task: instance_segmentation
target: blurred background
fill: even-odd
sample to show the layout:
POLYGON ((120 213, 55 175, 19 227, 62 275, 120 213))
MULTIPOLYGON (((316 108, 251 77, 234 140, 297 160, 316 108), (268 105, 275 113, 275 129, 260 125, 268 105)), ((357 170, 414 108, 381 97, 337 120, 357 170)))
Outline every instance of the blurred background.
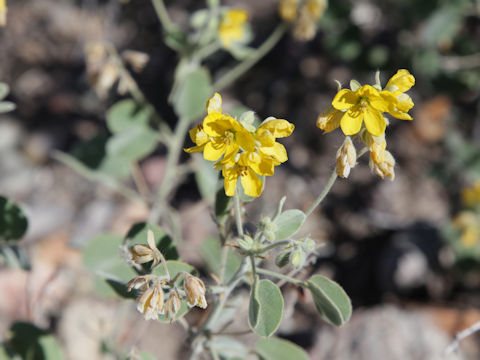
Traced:
MULTIPOLYGON (((382 180, 370 172, 366 157, 354 168, 348 180, 339 179, 328 197, 301 231, 324 246, 300 276, 316 273, 326 274, 340 283, 351 297, 355 311, 350 322, 337 330, 316 316, 312 300, 294 287, 284 286, 287 313, 278 334, 304 347, 313 359, 438 359, 455 334, 480 320, 480 186, 474 187, 480 176, 480 2, 472 0, 386 0, 331 1, 311 42, 298 41, 290 32, 254 68, 222 93, 227 113, 240 106, 255 110, 261 118, 272 116, 289 120, 297 126, 293 135, 284 141, 290 160, 269 179, 261 199, 248 206, 249 219, 272 213, 281 195, 287 194, 286 208, 306 209, 324 186, 335 164, 335 155, 344 138, 339 130, 325 136, 315 125, 316 118, 332 101, 339 80, 346 88, 353 77, 362 83, 374 83, 375 71, 380 70, 383 85, 399 69, 409 69, 417 81, 410 94, 415 104, 412 122, 393 119, 386 132, 388 148, 397 161, 395 181, 382 180)), ((20 204, 29 219, 28 231, 16 250, 26 256, 27 269, 0 262, 0 340, 7 340, 13 323, 25 320, 54 333, 68 359, 115 359, 134 346, 167 360, 186 358, 185 335, 179 326, 144 321, 132 303, 98 290, 92 272, 85 266, 82 253, 94 236, 106 232, 124 235, 133 223, 147 219, 149 209, 124 199, 95 181, 88 180, 51 157, 58 151, 80 155, 83 143, 108 134, 104 113, 121 97, 114 90, 100 98, 88 81, 85 46, 94 41, 110 41, 119 52, 129 49, 148 53, 149 60, 142 72, 132 74, 152 106, 173 126, 177 120, 167 100, 178 58, 162 41, 162 30, 149 0, 118 1, 17 0, 8 2, 8 25, 0 29, 0 81, 9 84, 11 91, 7 99, 18 105, 16 111, 0 115, 0 194, 20 204)), ((208 275, 200 244, 216 231, 192 175, 178 190, 173 201, 183 220, 182 241, 178 246, 182 258, 208 275)), ((253 33, 252 47, 261 44, 280 21, 277 0, 231 1, 223 4, 248 9, 253 33)), ((166 156, 160 148, 139 164, 151 189, 161 182, 166 156)), ((187 28, 190 14, 206 5, 203 1, 165 1, 174 22, 187 28)), ((476 334, 463 341, 459 353, 446 358, 480 359, 480 336, 476 334)), ((205 63, 212 72, 237 62, 229 53, 219 52, 205 63)), ((201 316, 200 312, 191 313, 192 321, 201 316)), ((247 335, 241 341, 255 341, 247 335)))

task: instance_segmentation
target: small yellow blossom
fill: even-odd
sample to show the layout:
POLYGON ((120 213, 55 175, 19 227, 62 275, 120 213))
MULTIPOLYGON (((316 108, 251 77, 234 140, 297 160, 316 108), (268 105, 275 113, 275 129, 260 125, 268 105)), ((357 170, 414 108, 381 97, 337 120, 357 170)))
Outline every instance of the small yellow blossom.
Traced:
POLYGON ((294 25, 293 34, 295 38, 301 41, 307 41, 311 40, 315 37, 316 31, 316 21, 311 15, 306 7, 302 7, 299 12, 300 14, 297 20, 294 25))
POLYGON ((330 105, 327 109, 318 116, 316 123, 317 127, 324 131, 324 133, 328 133, 334 130, 340 126, 340 122, 344 113, 341 111, 336 109, 330 105))
POLYGON ((375 156, 372 156, 372 153, 370 153, 370 157, 369 164, 371 170, 383 179, 386 177, 390 177, 391 180, 394 180, 395 176, 394 168, 395 166, 395 160, 390 152, 385 150, 384 157, 383 161, 377 163, 375 160, 375 156))
POLYGON ((308 11, 312 18, 316 20, 320 19, 323 15, 328 5, 327 0, 306 0, 305 5, 305 7, 308 11))
POLYGON ((297 11, 298 5, 300 0, 282 0, 279 5, 279 13, 281 18, 287 21, 292 22, 297 18, 297 11))
POLYGON ((222 174, 225 180, 224 184, 226 196, 235 196, 235 190, 238 179, 240 177, 242 186, 246 195, 253 197, 257 197, 261 195, 263 187, 263 184, 261 180, 256 174, 254 170, 249 165, 250 161, 249 161, 247 152, 239 155, 238 161, 228 161, 222 164, 222 174))
POLYGON ((168 318, 172 318, 176 315, 180 308, 181 304, 181 298, 177 290, 175 289, 170 292, 170 293, 169 297, 165 304, 165 316, 168 318))
POLYGON ((162 287, 162 283, 160 280, 156 280, 151 287, 147 288, 140 296, 137 300, 138 301, 137 310, 144 315, 145 320, 158 319, 158 313, 163 314, 164 310, 164 293, 162 287))
POLYGON ((206 288, 202 281, 198 278, 187 273, 184 273, 184 287, 188 305, 191 307, 197 306, 204 309, 208 306, 205 298, 205 294, 206 288))
POLYGON ((219 28, 219 34, 220 40, 223 46, 228 49, 231 48, 234 43, 241 43, 245 39, 246 33, 245 24, 248 18, 248 11, 241 9, 234 9, 227 11, 223 16, 219 28))
POLYGON ((410 74, 408 70, 400 69, 395 75, 390 78, 384 90, 391 92, 397 99, 396 103, 390 103, 391 106, 388 111, 391 115, 397 118, 405 120, 412 120, 412 117, 407 113, 414 105, 414 104, 410 96, 404 93, 407 91, 415 84, 415 78, 410 74))
POLYGON ((348 178, 350 171, 356 164, 357 156, 355 147, 352 142, 350 137, 347 136, 343 144, 337 152, 336 159, 336 171, 337 175, 343 178, 348 178))
POLYGON ((463 189, 461 195, 462 201, 466 206, 473 207, 479 205, 480 205, 480 181, 476 181, 475 184, 470 187, 463 189))
POLYGON ((472 247, 480 243, 480 222, 478 216, 474 212, 470 211, 462 211, 455 217, 453 221, 453 225, 461 231, 460 240, 463 246, 468 247, 472 247))
POLYGON ((347 89, 340 90, 335 97, 332 102, 333 107, 338 110, 345 111, 340 121, 340 125, 345 135, 353 135, 358 133, 361 129, 362 123, 365 122, 366 129, 371 134, 375 136, 380 136, 384 133, 386 126, 386 122, 381 112, 387 112, 391 107, 391 103, 398 102, 392 93, 385 91, 380 91, 369 85, 365 85, 354 91, 347 89))
POLYGON ((8 10, 6 4, 6 0, 0 0, 0 26, 6 26, 7 22, 7 12, 8 10))
POLYGON ((153 232, 150 230, 148 230, 147 235, 147 239, 148 245, 140 244, 136 244, 130 247, 130 251, 131 259, 134 263, 138 264, 142 264, 153 260, 152 267, 156 266, 160 262, 161 256, 160 252, 156 246, 153 232))

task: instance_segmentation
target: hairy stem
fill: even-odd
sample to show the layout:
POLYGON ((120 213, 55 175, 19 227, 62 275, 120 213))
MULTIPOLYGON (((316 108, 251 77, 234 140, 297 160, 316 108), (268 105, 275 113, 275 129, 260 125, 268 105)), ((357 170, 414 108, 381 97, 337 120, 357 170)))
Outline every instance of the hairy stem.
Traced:
POLYGON ((304 283, 303 281, 296 279, 287 275, 285 275, 275 272, 260 268, 258 268, 257 271, 260 275, 261 274, 273 277, 284 280, 289 282, 294 283, 298 285, 303 285, 304 283))
POLYGON ((229 85, 240 77, 252 67, 272 49, 279 41, 281 39, 287 28, 286 24, 282 23, 276 28, 260 47, 255 50, 243 61, 234 67, 217 80, 213 85, 213 88, 217 91, 221 90, 229 85))

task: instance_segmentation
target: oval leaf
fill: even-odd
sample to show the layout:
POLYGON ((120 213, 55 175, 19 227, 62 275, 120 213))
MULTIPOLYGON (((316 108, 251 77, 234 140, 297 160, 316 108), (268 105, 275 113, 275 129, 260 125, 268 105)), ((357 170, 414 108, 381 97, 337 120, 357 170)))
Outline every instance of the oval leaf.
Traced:
POLYGON ((318 311, 324 320, 334 325, 338 326, 342 325, 350 319, 352 311, 351 300, 339 284, 321 275, 313 275, 307 282, 307 286, 310 290, 316 307, 318 311))
POLYGON ((305 214, 301 210, 295 209, 291 209, 283 212, 275 219, 274 223, 277 227, 275 234, 275 240, 284 240, 294 235, 300 228, 303 224, 306 218, 305 214))
POLYGON ((126 159, 132 161, 141 159, 152 152, 156 147, 158 139, 157 134, 152 130, 148 128, 133 128, 129 130, 117 133, 109 139, 106 146, 107 154, 126 159))
POLYGON ((210 76, 207 70, 203 68, 201 68, 187 74, 180 85, 177 93, 175 93, 174 108, 176 113, 179 117, 193 120, 202 115, 205 111, 206 102, 212 93, 211 82, 210 76))
POLYGON ((273 282, 267 279, 265 279, 260 281, 256 280, 253 287, 250 299, 249 316, 249 324, 253 331, 259 335, 267 337, 273 334, 278 328, 283 316, 284 301, 280 290, 273 282))
POLYGON ((27 229, 28 225, 28 221, 20 207, 8 199, 0 195, 0 240, 7 241, 17 240, 21 238, 25 233, 27 229))
POLYGON ((262 359, 267 360, 309 360, 307 353, 300 347, 292 342, 274 337, 270 338, 264 339, 259 340, 256 345, 256 352, 260 355, 262 359))
POLYGON ((125 131, 140 127, 141 128, 147 128, 149 123, 150 115, 149 110, 144 107, 140 106, 132 99, 126 99, 116 103, 107 111, 106 118, 108 128, 112 133, 116 133, 125 131))

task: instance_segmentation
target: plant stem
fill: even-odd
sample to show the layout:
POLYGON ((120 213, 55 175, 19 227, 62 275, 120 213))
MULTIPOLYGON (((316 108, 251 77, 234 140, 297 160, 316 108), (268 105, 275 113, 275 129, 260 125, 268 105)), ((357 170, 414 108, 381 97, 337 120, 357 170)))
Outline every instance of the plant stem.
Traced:
POLYGON ((283 241, 278 241, 265 247, 261 250, 261 253, 263 253, 276 247, 283 246, 283 245, 287 245, 291 242, 288 240, 281 240, 283 241))
POLYGON ((249 257, 251 264, 252 273, 254 281, 254 284, 256 279, 257 271, 255 261, 255 256, 253 255, 249 255, 249 257))
POLYGON ((168 32, 172 29, 173 25, 167 10, 163 1, 164 0, 152 0, 153 5, 158 18, 161 24, 165 31, 168 32))
POLYGON ((131 162, 132 176, 135 184, 138 190, 138 191, 144 199, 148 202, 150 201, 150 191, 142 172, 138 162, 133 162, 132 164, 131 162))
POLYGON ((221 77, 213 84, 213 88, 217 91, 221 90, 229 85, 240 77, 253 66, 273 48, 278 42, 281 38, 285 32, 287 28, 286 24, 282 23, 276 28, 260 47, 255 50, 243 61, 231 69, 221 77))
POLYGON ((238 186, 235 191, 234 200, 234 211, 236 223, 237 231, 240 237, 243 237, 244 233, 243 232, 243 228, 241 211, 240 198, 238 191, 238 186))
POLYGON ((334 184, 337 178, 337 176, 336 169, 334 169, 327 183, 324 188, 320 194, 314 202, 305 213, 307 217, 312 213, 323 200, 329 192, 334 184))
MULTIPOLYGON (((314 202, 304 214, 308 217, 314 211, 323 200, 329 192, 333 186, 337 178, 336 169, 334 169, 325 187, 317 198, 314 202)), ((358 154, 357 156, 357 160, 362 156, 368 151, 368 148, 364 147, 358 154)))
POLYGON ((305 283, 302 281, 289 276, 278 273, 264 269, 258 267, 257 272, 264 275, 275 277, 289 282, 290 282, 294 283, 298 285, 302 285, 305 283))

